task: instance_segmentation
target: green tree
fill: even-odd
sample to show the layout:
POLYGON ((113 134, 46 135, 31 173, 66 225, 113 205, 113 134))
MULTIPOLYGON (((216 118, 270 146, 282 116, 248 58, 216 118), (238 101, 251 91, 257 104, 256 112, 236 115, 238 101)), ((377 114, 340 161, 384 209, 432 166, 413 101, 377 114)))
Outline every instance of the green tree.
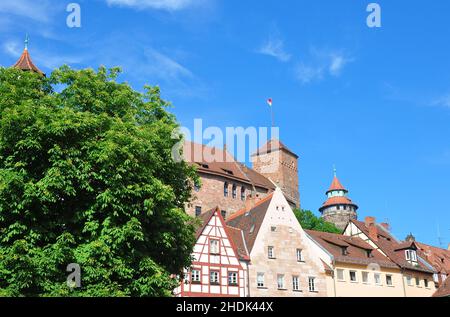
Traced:
POLYGON ((184 212, 184 205, 190 199, 192 183, 199 182, 194 168, 172 159, 172 147, 182 139, 173 138, 172 133, 178 126, 175 117, 166 110, 168 103, 162 100, 158 87, 146 87, 144 94, 134 91, 128 84, 116 82, 120 69, 89 69, 77 71, 64 66, 57 70, 48 78, 14 69, 0 68, 0 296, 169 296, 178 283, 176 276, 191 263, 190 257, 195 240, 196 222, 184 212), (68 263, 78 263, 81 268, 81 288, 69 289, 66 284, 68 263))
POLYGON ((332 223, 327 222, 322 218, 316 216, 313 212, 309 210, 305 210, 295 209, 294 212, 297 218, 303 229, 319 231, 323 232, 336 233, 340 234, 343 231, 339 229, 332 223))

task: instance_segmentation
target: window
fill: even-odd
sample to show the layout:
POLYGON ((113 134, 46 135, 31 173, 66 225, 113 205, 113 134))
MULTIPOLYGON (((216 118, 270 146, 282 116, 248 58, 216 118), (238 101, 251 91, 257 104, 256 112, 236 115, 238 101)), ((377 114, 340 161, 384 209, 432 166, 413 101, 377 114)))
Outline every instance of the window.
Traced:
POLYGON ((277 230, 276 226, 272 226, 271 229, 272 232, 276 232, 276 228, 277 230))
POLYGON ((342 269, 337 269, 337 277, 338 281, 343 281, 345 280, 344 275, 344 270, 342 269))
POLYGON ((275 259, 274 248, 273 246, 269 246, 268 249, 268 258, 271 259, 275 259))
POLYGON ((221 253, 219 251, 219 240, 211 239, 210 242, 210 254, 217 254, 221 253))
POLYGON ((386 284, 389 286, 393 286, 393 279, 392 275, 386 275, 386 284))
POLYGON ((229 272, 228 275, 228 284, 234 286, 238 285, 238 273, 236 272, 229 272))
POLYGON ((341 210, 339 209, 341 208, 338 204, 337 209, 337 210, 341 210))
POLYGON ((265 278, 264 273, 257 273, 257 287, 261 288, 265 287, 265 278))
POLYGON ((406 250, 405 252, 406 260, 414 262, 417 262, 417 252, 414 250, 406 250))
POLYGON ((369 284, 369 273, 367 272, 362 272, 362 282, 365 284, 369 284))
POLYGON ((191 279, 192 283, 200 283, 201 279, 200 281, 200 270, 192 270, 191 273, 191 279))
POLYGON ((200 206, 196 206, 195 209, 195 216, 198 217, 201 215, 202 211, 202 207, 200 206))
POLYGON ((357 276, 356 271, 350 271, 349 273, 350 277, 350 281, 353 282, 357 282, 357 276))
POLYGON ((341 250, 343 256, 349 255, 348 254, 348 252, 347 247, 342 247, 341 250))
POLYGON ((424 284, 426 288, 429 288, 429 284, 428 279, 424 279, 424 284))
POLYGON ((224 197, 228 197, 229 193, 228 191, 228 187, 229 187, 227 182, 225 182, 224 185, 224 197))
POLYGON ((381 285, 381 275, 379 273, 375 273, 374 276, 374 280, 376 285, 381 285))
POLYGON ((297 262, 304 262, 302 251, 302 249, 297 249, 296 252, 297 262))
POLYGON ((412 277, 410 276, 408 276, 406 277, 407 283, 408 286, 412 286, 412 277))
POLYGON ((293 276, 292 279, 293 287, 293 291, 299 291, 300 289, 299 281, 299 277, 297 276, 293 276))
POLYGON ((244 186, 241 188, 241 200, 244 201, 245 201, 246 197, 246 190, 244 186))
POLYGON ((420 287, 420 280, 417 276, 415 279, 416 285, 418 287, 420 287))
POLYGON ((217 271, 210 271, 210 284, 213 285, 219 285, 219 272, 217 271))
POLYGON ((194 188, 195 192, 199 192, 200 190, 200 189, 199 185, 195 184, 194 183, 194 188))
POLYGON ((221 211, 221 217, 222 215, 223 219, 226 219, 227 215, 227 212, 224 210, 221 211))
POLYGON ((236 184, 233 184, 232 189, 232 198, 235 199, 236 199, 237 195, 237 188, 236 184))
POLYGON ((309 277, 309 291, 312 292, 316 292, 315 277, 309 277))
POLYGON ((283 274, 278 274, 277 277, 277 286, 279 290, 283 290, 285 289, 285 285, 284 281, 285 277, 283 274))

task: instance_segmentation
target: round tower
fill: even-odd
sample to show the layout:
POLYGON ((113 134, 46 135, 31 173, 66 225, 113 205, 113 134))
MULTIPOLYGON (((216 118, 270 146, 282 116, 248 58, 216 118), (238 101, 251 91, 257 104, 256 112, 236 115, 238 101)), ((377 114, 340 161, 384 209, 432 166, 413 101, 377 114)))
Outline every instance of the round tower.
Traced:
POLYGON ((319 210, 321 213, 325 221, 335 224, 338 228, 343 230, 351 219, 357 219, 357 211, 358 207, 348 196, 348 190, 342 185, 337 177, 335 169, 334 173, 334 177, 331 185, 329 189, 326 193, 327 199, 319 210))

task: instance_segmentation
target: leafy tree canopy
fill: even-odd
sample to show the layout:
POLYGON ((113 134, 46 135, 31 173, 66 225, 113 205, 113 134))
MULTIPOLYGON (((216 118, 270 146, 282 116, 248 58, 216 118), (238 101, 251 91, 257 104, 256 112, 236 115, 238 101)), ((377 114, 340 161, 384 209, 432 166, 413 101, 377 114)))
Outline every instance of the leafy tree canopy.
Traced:
POLYGON ((332 223, 327 222, 322 218, 316 216, 313 212, 309 210, 305 210, 295 209, 294 212, 303 229, 319 231, 324 232, 335 233, 339 234, 343 231, 339 229, 332 223))
POLYGON ((128 84, 116 82, 120 70, 101 67, 97 72, 91 69, 77 71, 63 66, 47 78, 21 70, 0 68, 0 296, 168 296, 178 283, 174 277, 190 264, 190 256, 195 240, 195 221, 184 213, 184 206, 190 197, 192 183, 198 181, 194 168, 172 159, 172 147, 182 140, 173 138, 172 133, 178 126, 175 117, 166 111, 168 104, 160 98, 158 87, 147 87, 144 93, 134 91, 128 84), (69 263, 78 263, 81 268, 81 288, 69 289, 66 283, 67 275, 66 268, 69 263))

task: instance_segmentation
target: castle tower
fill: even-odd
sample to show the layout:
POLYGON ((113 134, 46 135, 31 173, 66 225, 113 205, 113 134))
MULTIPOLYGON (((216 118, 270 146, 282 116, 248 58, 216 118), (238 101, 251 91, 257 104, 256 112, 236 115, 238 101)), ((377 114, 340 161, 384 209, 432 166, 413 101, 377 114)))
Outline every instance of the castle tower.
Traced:
POLYGON ((298 155, 293 152, 280 141, 275 139, 269 141, 252 155, 252 162, 254 170, 276 183, 282 190, 288 201, 295 207, 300 208, 299 181, 298 174, 298 155))
POLYGON ((31 59, 28 49, 28 45, 29 41, 28 35, 27 34, 25 41, 25 47, 23 52, 19 59, 12 67, 15 68, 25 71, 29 71, 37 73, 43 76, 45 76, 45 74, 36 66, 34 64, 31 59))
POLYGON ((340 182, 337 177, 335 169, 334 173, 334 177, 331 185, 329 189, 326 193, 327 199, 319 210, 322 214, 325 221, 335 224, 338 228, 343 230, 351 219, 357 219, 357 212, 358 206, 354 203, 347 197, 348 191, 340 182))

